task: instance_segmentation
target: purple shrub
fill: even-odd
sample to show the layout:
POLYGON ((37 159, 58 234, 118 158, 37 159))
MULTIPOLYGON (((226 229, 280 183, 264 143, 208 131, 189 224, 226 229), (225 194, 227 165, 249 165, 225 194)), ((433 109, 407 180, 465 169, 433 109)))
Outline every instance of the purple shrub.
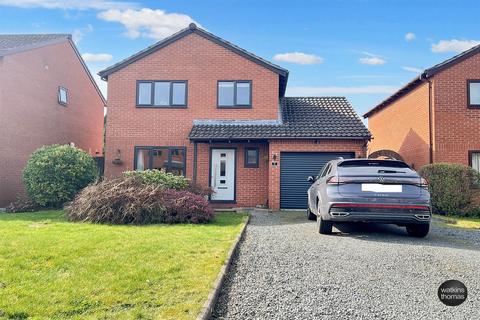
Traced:
POLYGON ((163 222, 168 223, 206 223, 210 221, 214 218, 214 212, 205 198, 199 195, 186 191, 179 191, 172 189, 166 189, 163 194, 162 200, 165 210, 163 214, 163 222))

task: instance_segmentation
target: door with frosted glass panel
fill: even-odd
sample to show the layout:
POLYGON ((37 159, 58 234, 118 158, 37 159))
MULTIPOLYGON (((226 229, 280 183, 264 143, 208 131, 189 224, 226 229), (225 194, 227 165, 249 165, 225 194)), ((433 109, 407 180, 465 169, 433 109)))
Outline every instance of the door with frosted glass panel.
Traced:
POLYGON ((214 192, 210 199, 220 201, 231 201, 235 200, 235 149, 212 149, 211 158, 211 175, 210 180, 211 186, 214 192))

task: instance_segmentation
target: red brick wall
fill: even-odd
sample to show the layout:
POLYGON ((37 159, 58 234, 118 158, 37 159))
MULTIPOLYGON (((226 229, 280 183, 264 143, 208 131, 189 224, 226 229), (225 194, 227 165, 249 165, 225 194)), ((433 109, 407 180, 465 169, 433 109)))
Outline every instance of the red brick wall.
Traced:
POLYGON ((309 152, 307 151, 314 152, 355 152, 355 157, 365 157, 365 151, 364 147, 365 141, 359 140, 319 140, 316 142, 312 140, 270 140, 269 155, 269 188, 268 192, 269 196, 269 205, 270 209, 277 210, 280 208, 280 152, 309 152), (276 153, 278 166, 274 167, 272 166, 273 156, 276 153))
POLYGON ((74 143, 79 147, 94 155, 97 151, 101 156, 103 141, 103 103, 90 80, 69 42, 56 44, 0 58, 0 207, 7 204, 15 198, 16 194, 24 191, 21 179, 21 173, 30 155, 34 150, 43 145, 74 143), (58 86, 67 87, 69 96, 69 102, 67 107, 60 106, 57 101, 58 86))
POLYGON ((108 90, 109 94, 106 139, 106 177, 118 176, 125 170, 133 169, 134 145, 157 146, 187 146, 187 177, 192 177, 193 144, 189 142, 188 137, 194 119, 277 119, 279 106, 278 94, 279 80, 277 74, 214 43, 196 34, 191 34, 141 59, 110 75, 108 81, 108 90), (136 108, 136 80, 188 80, 188 109, 136 108), (252 109, 217 109, 217 80, 252 80, 252 109), (124 165, 117 166, 112 164, 118 148, 124 165))
POLYGON ((373 138, 370 142, 368 148, 368 154, 378 150, 387 149, 395 151, 401 155, 407 163, 412 164, 417 168, 429 163, 429 115, 428 104, 429 94, 428 83, 423 83, 409 93, 372 115, 368 119, 368 126, 373 138))
POLYGON ((475 55, 439 73, 434 76, 434 113, 435 135, 434 162, 453 162, 468 165, 468 150, 480 150, 480 109, 471 109, 467 108, 467 79, 480 79, 480 54, 475 55))
POLYGON ((232 147, 236 148, 236 206, 243 207, 254 207, 257 205, 266 205, 268 198, 268 144, 239 144, 233 143, 231 144, 198 144, 197 173, 197 182, 205 186, 209 186, 210 154, 210 148, 232 147), (258 147, 260 152, 259 157, 259 168, 245 168, 244 163, 244 147, 258 147))

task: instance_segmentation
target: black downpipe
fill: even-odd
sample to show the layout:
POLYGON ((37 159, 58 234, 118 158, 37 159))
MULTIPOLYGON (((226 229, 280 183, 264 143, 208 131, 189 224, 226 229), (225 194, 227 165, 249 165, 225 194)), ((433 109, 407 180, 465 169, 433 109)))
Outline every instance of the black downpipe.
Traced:
POLYGON ((429 163, 432 164, 433 162, 433 139, 432 110, 432 84, 431 80, 428 79, 429 93, 429 119, 429 163))
POLYGON ((433 162, 433 125, 432 114, 433 116, 432 107, 432 83, 430 79, 428 79, 426 74, 425 73, 420 76, 420 80, 424 82, 428 82, 428 106, 429 128, 429 163, 432 164, 433 162))
POLYGON ((197 143, 195 140, 194 145, 193 163, 193 179, 192 179, 195 184, 197 181, 197 143))

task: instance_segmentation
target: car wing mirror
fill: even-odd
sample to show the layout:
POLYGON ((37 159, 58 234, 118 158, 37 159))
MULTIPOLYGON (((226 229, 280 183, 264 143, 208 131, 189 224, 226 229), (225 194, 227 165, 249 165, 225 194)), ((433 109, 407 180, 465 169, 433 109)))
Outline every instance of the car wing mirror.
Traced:
POLYGON ((315 181, 315 177, 313 176, 309 176, 307 179, 308 182, 313 183, 315 181))

